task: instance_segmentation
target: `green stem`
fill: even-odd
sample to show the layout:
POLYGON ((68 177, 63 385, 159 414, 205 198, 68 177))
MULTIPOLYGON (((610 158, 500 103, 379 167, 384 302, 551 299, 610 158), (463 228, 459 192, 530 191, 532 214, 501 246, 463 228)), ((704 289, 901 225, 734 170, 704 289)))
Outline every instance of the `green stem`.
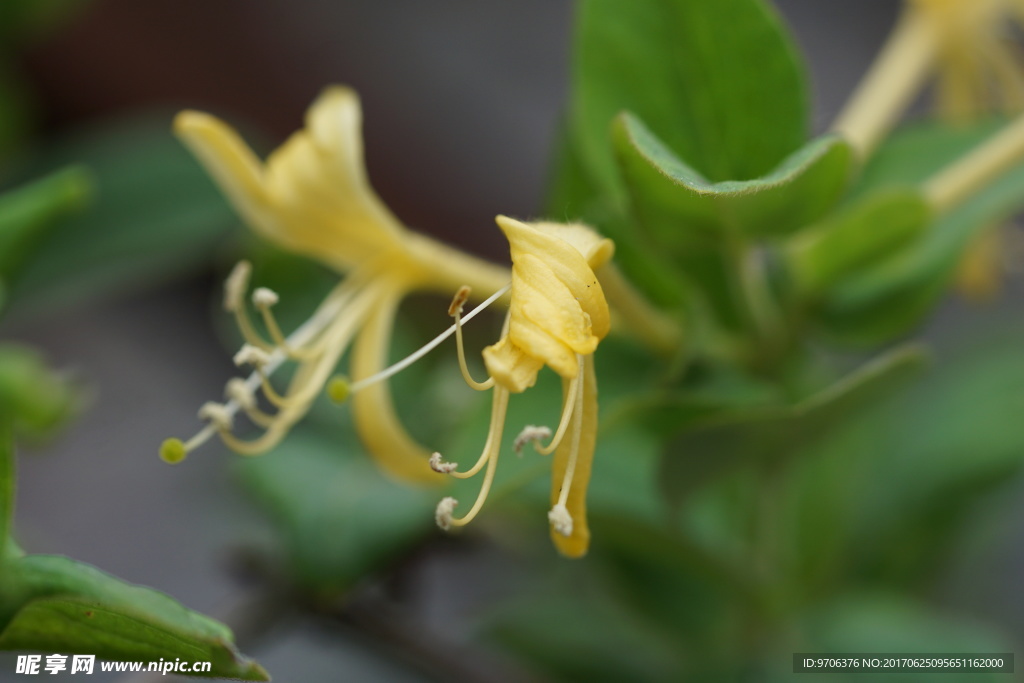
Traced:
POLYGON ((614 263, 610 262, 598 267, 596 274, 601 284, 602 289, 613 312, 624 323, 620 327, 661 355, 668 356, 678 353, 684 341, 684 332, 679 322, 675 319, 656 308, 631 285, 614 263))

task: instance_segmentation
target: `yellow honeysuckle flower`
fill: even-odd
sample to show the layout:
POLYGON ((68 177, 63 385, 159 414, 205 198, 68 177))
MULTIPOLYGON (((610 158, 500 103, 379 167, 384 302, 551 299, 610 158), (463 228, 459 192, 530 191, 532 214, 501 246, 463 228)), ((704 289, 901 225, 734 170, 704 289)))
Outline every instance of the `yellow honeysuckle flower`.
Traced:
POLYGON ((184 111, 175 120, 175 132, 196 155, 249 226, 277 246, 309 257, 348 274, 307 321, 286 338, 272 312, 279 296, 265 287, 254 290, 251 303, 261 316, 269 339, 260 334, 250 319, 246 300, 250 268, 246 262, 238 265, 226 283, 225 308, 235 316, 246 343, 234 360, 255 370, 248 378, 231 380, 226 387, 227 402, 206 404, 199 412, 208 425, 187 442, 169 438, 160 449, 163 459, 176 463, 215 434, 239 454, 259 454, 275 446, 305 413, 324 386, 336 401, 353 394, 353 414, 360 436, 385 471, 407 480, 426 482, 440 479, 425 465, 430 453, 407 434, 395 414, 387 384, 374 378, 387 363, 393 319, 401 300, 412 291, 449 292, 467 283, 484 293, 503 289, 509 281, 509 270, 481 261, 405 228, 373 192, 366 177, 361 140, 361 111, 357 95, 345 87, 326 88, 307 113, 305 126, 262 162, 229 126, 209 114, 184 111), (248 442, 234 435, 232 421, 240 411, 265 432, 248 442), (285 362, 298 364, 288 388, 281 393, 271 384, 270 375, 285 362), (331 376, 339 360, 351 343, 351 383, 331 376), (265 411, 257 397, 258 390, 273 411, 265 411))
POLYGON ((1018 0, 908 0, 911 9, 919 13, 922 19, 934 33, 937 55, 938 100, 940 112, 953 120, 964 121, 983 113, 993 103, 1018 111, 1024 104, 1024 79, 1017 56, 1011 45, 1008 28, 1012 22, 1024 20, 1024 3, 1018 0))
MULTIPOLYGON (((1012 40, 1014 24, 1018 30, 1024 22, 1024 0, 906 0, 904 12, 884 47, 836 121, 834 129, 848 140, 863 159, 869 157, 929 79, 935 77, 939 113, 948 120, 958 123, 966 122, 988 111, 993 105, 1012 111, 1024 110, 1024 72, 1012 40)), ((1002 251, 1003 233, 993 225, 987 236, 977 240, 966 249, 956 274, 957 288, 969 297, 989 296, 998 288, 1002 267, 994 256, 1002 251)))
MULTIPOLYGON (((555 453, 552 469, 551 509, 549 514, 554 544, 563 555, 576 558, 585 554, 589 544, 585 500, 596 439, 597 419, 597 389, 592 355, 610 328, 609 308, 595 271, 611 259, 615 245, 584 226, 547 223, 525 223, 499 216, 498 222, 509 241, 513 265, 509 314, 501 340, 482 352, 490 378, 482 383, 469 378, 459 334, 460 365, 468 383, 478 389, 492 389, 492 413, 489 434, 481 456, 472 468, 460 473, 455 463, 444 462, 438 452, 429 461, 434 470, 464 479, 475 475, 486 466, 483 484, 473 507, 462 518, 454 518, 455 500, 447 497, 438 505, 437 522, 443 528, 464 526, 478 514, 489 492, 497 465, 509 396, 532 386, 540 369, 546 364, 563 378, 563 407, 560 423, 553 436, 549 428, 527 426, 515 441, 516 451, 529 441, 543 454, 555 453), (539 445, 542 439, 551 439, 547 445, 539 445)), ((467 292, 464 288, 451 307, 459 330, 462 301, 467 292)))
POLYGON ((983 113, 994 104, 1013 111, 1024 108, 1024 75, 1010 38, 1012 24, 1024 24, 1024 0, 906 0, 905 10, 882 50, 836 120, 834 130, 843 135, 864 159, 870 155, 931 78, 936 78, 939 113, 948 119, 962 122, 983 113))

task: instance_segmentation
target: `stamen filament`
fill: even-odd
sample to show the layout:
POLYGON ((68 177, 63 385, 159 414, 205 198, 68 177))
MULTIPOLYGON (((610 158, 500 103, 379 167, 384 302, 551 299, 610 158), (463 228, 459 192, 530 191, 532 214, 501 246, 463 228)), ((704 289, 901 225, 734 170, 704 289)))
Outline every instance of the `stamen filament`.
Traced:
MULTIPOLYGON (((342 339, 341 347, 337 347, 339 333, 323 334, 337 318, 362 286, 366 278, 354 274, 337 287, 324 301, 309 319, 297 328, 287 339, 289 346, 303 347, 322 334, 322 338, 314 345, 318 352, 333 340, 339 355, 348 339, 342 339)), ((251 394, 260 389, 265 377, 274 373, 288 357, 283 348, 275 348, 268 353, 260 370, 254 371, 242 381, 246 390, 251 394)), ((247 276, 246 266, 237 266, 230 277, 225 299, 225 307, 231 310, 231 302, 242 298, 238 292, 244 290, 243 282, 247 276)), ((203 445, 219 432, 214 424, 209 423, 181 446, 187 454, 203 445)), ((223 414, 233 418, 242 407, 236 398, 231 398, 223 406, 223 414)), ((270 429, 277 425, 287 428, 294 422, 294 418, 279 414, 271 417, 275 422, 270 429)), ((367 306, 374 300, 367 296, 357 315, 345 319, 357 318, 361 320, 367 306)), ((242 442, 232 445, 241 447, 240 452, 258 451, 242 442)))
POLYGON ((495 381, 492 376, 483 382, 478 382, 473 379, 469 371, 465 355, 461 319, 464 304, 471 291, 469 286, 464 285, 457 292, 449 308, 449 314, 454 318, 456 330, 456 336, 457 354, 460 370, 464 380, 470 388, 479 391, 487 390, 494 386, 495 381))
MULTIPOLYGON (((366 387, 389 378, 405 369, 419 360, 433 350, 452 335, 456 333, 457 325, 453 325, 415 352, 398 362, 380 372, 356 382, 351 385, 351 393, 354 393, 366 387)), ((503 296, 511 289, 511 283, 493 294, 464 317, 463 321, 467 322, 495 301, 503 296)))
POLYGON ((570 453, 562 484, 558 501, 556 507, 560 506, 564 507, 568 498, 571 485, 575 472, 578 457, 582 431, 583 408, 584 362, 582 355, 577 354, 579 366, 579 373, 575 389, 577 394, 576 407, 574 412, 572 441, 570 453))
POLYGON ((256 331, 249 318, 244 295, 248 288, 251 271, 251 264, 247 261, 239 261, 231 272, 225 282, 225 288, 224 305, 225 309, 232 313, 245 342, 264 351, 270 351, 274 347, 264 340, 256 331))
POLYGON ((581 392, 583 377, 582 357, 577 354, 579 361, 579 368, 577 376, 572 381, 566 396, 559 425, 553 439, 545 446, 540 446, 538 441, 534 442, 535 451, 543 455, 548 455, 555 451, 560 444, 574 415, 577 404, 577 399, 581 392))
MULTIPOLYGON (((482 508, 490 491, 493 482, 499 455, 501 434, 504 419, 494 432, 496 438, 487 440, 489 448, 485 448, 487 467, 484 480, 475 502, 471 509, 461 518, 454 518, 450 520, 450 526, 455 527, 463 526, 472 521, 482 508)), ((498 387, 495 391, 495 402, 502 404, 501 412, 503 418, 508 399, 509 391, 498 387)))
POLYGON ((492 411, 489 425, 488 436, 478 461, 470 469, 463 472, 453 471, 449 473, 454 478, 465 479, 475 476, 488 461, 492 453, 496 454, 500 447, 500 443, 503 431, 509 397, 509 391, 502 388, 496 388, 492 396, 492 411))
POLYGON ((280 327, 273 313, 271 305, 258 305, 264 324, 270 336, 276 347, 282 349, 289 358, 299 361, 311 360, 316 356, 312 349, 296 348, 292 347, 284 336, 280 327))

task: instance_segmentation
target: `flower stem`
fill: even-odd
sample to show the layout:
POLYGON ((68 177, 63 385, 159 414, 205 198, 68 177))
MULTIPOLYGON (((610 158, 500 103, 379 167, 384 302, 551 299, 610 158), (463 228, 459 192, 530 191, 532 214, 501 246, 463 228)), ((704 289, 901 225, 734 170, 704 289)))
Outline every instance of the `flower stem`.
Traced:
POLYGON ((966 155, 933 176, 924 184, 923 191, 936 212, 940 214, 946 213, 988 185, 999 176, 1024 160, 1024 115, 976 147, 966 155))
POLYGON ((664 355, 670 355, 678 352, 684 340, 683 329, 678 321, 656 308, 629 283, 614 263, 608 262, 595 270, 606 298, 612 310, 625 323, 622 327, 657 352, 664 355))
POLYGON ((926 18, 919 11, 909 8, 904 11, 890 36, 867 73, 834 123, 833 129, 851 143, 862 160, 868 157, 893 126, 919 91, 933 64, 938 48, 936 35, 926 18))

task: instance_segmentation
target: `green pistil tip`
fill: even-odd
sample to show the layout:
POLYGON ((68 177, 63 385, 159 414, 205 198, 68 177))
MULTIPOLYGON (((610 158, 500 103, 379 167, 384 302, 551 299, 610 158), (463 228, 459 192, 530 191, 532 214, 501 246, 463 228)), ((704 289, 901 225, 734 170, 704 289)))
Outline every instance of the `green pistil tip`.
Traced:
POLYGON ((350 395, 350 391, 351 385, 346 377, 338 375, 332 378, 328 383, 326 388, 326 392, 329 398, 334 402, 340 404, 346 402, 350 395))
POLYGON ((184 460, 187 454, 187 451, 184 444, 180 439, 174 438, 169 438, 162 443, 159 454, 161 459, 170 464, 177 464, 184 460))

